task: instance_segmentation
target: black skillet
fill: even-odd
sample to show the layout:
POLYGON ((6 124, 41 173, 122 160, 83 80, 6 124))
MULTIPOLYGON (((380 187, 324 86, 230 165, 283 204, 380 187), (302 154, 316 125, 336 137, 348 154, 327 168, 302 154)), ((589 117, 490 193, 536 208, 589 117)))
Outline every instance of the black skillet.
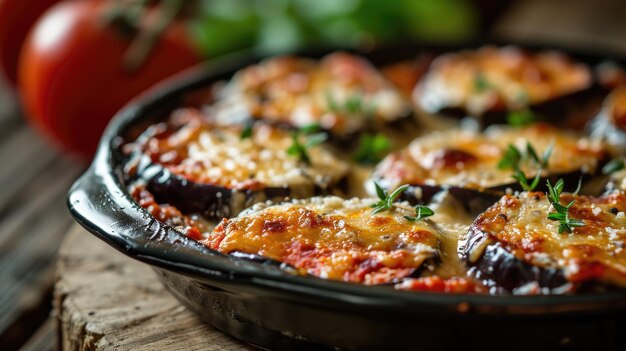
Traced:
MULTIPOLYGON (((151 265, 167 288, 186 306, 212 325, 226 333, 251 344, 270 349, 422 349, 426 350, 457 349, 558 350, 587 349, 600 350, 626 350, 626 291, 566 296, 498 296, 464 295, 396 291, 388 287, 372 287, 294 275, 273 265, 229 256, 210 250, 158 221, 137 205, 127 193, 122 170, 123 157, 119 147, 137 128, 165 117, 182 102, 185 95, 219 80, 227 79, 238 69, 259 59, 251 55, 238 55, 195 68, 154 88, 121 111, 110 124, 102 137, 97 154, 90 168, 72 187, 68 196, 68 205, 74 218, 89 231, 126 255, 151 265)), ((363 52, 376 65, 412 58, 424 50, 448 51, 485 43, 451 47, 400 46, 363 52)), ((606 55, 576 53, 569 51, 577 59, 594 64, 606 59, 606 55)), ((329 51, 319 51, 305 56, 320 57, 329 51)))

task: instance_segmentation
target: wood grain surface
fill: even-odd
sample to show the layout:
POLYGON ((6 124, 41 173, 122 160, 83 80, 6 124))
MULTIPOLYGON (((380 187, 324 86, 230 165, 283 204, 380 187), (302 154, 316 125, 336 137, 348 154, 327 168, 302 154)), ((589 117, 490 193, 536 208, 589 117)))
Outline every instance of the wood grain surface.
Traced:
POLYGON ((163 287, 150 267, 126 257, 91 235, 78 226, 74 226, 61 245, 57 266, 57 282, 54 294, 54 308, 59 327, 63 350, 246 350, 253 349, 201 322, 192 312, 187 310, 163 287))

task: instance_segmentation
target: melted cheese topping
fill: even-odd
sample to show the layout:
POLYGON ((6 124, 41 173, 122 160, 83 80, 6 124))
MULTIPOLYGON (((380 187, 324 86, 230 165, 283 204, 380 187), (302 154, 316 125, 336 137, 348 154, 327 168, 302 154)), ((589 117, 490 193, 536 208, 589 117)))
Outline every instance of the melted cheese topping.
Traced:
MULTIPOLYGON (((297 193, 298 186, 314 185, 323 188, 327 188, 337 184, 348 173, 348 165, 335 156, 323 146, 319 145, 307 149, 310 165, 302 161, 296 156, 289 155, 287 151, 294 141, 288 131, 261 124, 254 125, 251 138, 241 138, 243 127, 234 125, 217 127, 207 123, 193 121, 159 141, 159 155, 162 161, 171 159, 169 153, 176 152, 175 162, 164 163, 166 167, 172 172, 195 182, 217 185, 227 188, 241 190, 246 189, 257 190, 267 187, 293 187, 297 193)), ((302 136, 301 142, 305 143, 306 137, 302 136)))
POLYGON ((547 219, 549 213, 555 212, 545 195, 541 193, 523 193, 518 196, 507 195, 475 220, 472 225, 473 233, 487 233, 486 245, 476 245, 477 252, 469 254, 476 260, 488 244, 500 243, 518 259, 541 268, 557 268, 563 270, 567 279, 575 283, 593 280, 626 287, 626 252, 624 248, 626 244, 626 192, 620 191, 607 196, 597 198, 565 194, 561 195, 561 203, 566 204, 573 200, 577 200, 569 211, 569 217, 584 221, 584 226, 575 228, 572 234, 558 234, 559 222, 547 219))
POLYGON ((403 217, 415 214, 411 207, 399 205, 392 210, 371 215, 373 199, 344 200, 336 197, 325 197, 271 206, 261 204, 235 218, 223 220, 205 242, 208 247, 227 253, 240 252, 259 255, 290 264, 302 273, 307 273, 324 278, 369 284, 378 284, 396 281, 411 274, 427 260, 435 258, 438 254, 438 233, 431 224, 421 221, 411 222, 403 217))
POLYGON ((414 92, 414 101, 425 111, 435 113, 446 108, 461 108, 473 115, 480 115, 488 111, 513 110, 540 103, 588 88, 592 82, 591 72, 586 65, 570 61, 564 54, 556 52, 540 52, 535 54, 527 53, 515 47, 507 47, 499 48, 488 46, 472 51, 465 51, 439 56, 433 63, 429 71, 414 92))
MULTIPOLYGON (((498 164, 503 157, 509 144, 516 146, 520 151, 525 152, 527 141, 532 145, 540 157, 549 146, 553 144, 553 150, 545 174, 562 174, 580 170, 584 173, 593 173, 601 160, 607 157, 604 144, 563 132, 544 124, 538 124, 521 129, 505 127, 492 127, 485 133, 462 130, 455 130, 444 132, 434 132, 416 139, 405 149, 391 154, 380 163, 374 172, 373 178, 390 190, 402 184, 416 184, 457 186, 475 189, 484 189, 513 183, 512 169, 499 169, 498 164)), ((522 162, 521 168, 529 179, 536 175, 537 167, 533 162, 522 162)))
POLYGON ((274 58, 244 69, 236 74, 232 81, 219 92, 218 100, 213 110, 220 120, 239 120, 248 116, 286 123, 295 126, 303 126, 318 122, 323 128, 340 135, 353 133, 361 130, 373 123, 378 124, 390 122, 407 115, 410 110, 410 103, 382 75, 379 71, 363 58, 345 53, 334 53, 322 59, 319 63, 306 59, 291 57, 274 58))

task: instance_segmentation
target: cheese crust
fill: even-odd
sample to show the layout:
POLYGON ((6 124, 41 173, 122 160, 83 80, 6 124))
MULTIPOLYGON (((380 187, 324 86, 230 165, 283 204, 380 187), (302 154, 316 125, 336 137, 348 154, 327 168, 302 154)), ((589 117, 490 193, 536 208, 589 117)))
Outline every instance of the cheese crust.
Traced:
POLYGON ((410 114, 411 108, 409 101, 373 66, 363 58, 347 53, 339 52, 328 55, 318 62, 302 58, 288 56, 272 58, 239 71, 218 93, 218 99, 210 111, 220 120, 233 121, 252 117, 299 127, 317 123, 335 135, 344 136, 395 121, 410 114))
POLYGON ((585 64, 574 62, 564 54, 553 51, 530 53, 513 46, 498 48, 491 45, 474 50, 469 50, 442 55, 435 59, 425 76, 414 92, 414 101, 422 109, 430 113, 436 113, 447 108, 461 108, 471 115, 479 116, 489 111, 518 110, 589 88, 592 83, 591 71, 585 64))
MULTIPOLYGON (((583 221, 584 225, 573 229, 573 233, 558 233, 559 222, 548 219, 548 214, 555 212, 544 193, 533 192, 516 195, 506 195, 496 204, 479 216, 470 227, 469 233, 461 247, 460 253, 470 265, 474 265, 481 257, 487 247, 496 244, 513 255, 516 259, 532 266, 544 269, 555 269, 561 271, 566 279, 573 284, 580 284, 588 282, 598 282, 609 285, 626 287, 626 217, 626 192, 618 191, 601 197, 574 196, 566 193, 561 196, 561 203, 566 204, 575 199, 574 205, 569 210, 570 217, 583 221)), ((509 278, 503 275, 494 279, 505 281, 509 278)))
POLYGON ((415 272, 427 261, 433 261, 438 255, 439 248, 438 233, 434 226, 422 221, 409 221, 404 216, 415 215, 411 207, 398 206, 388 211, 371 216, 373 199, 360 199, 344 200, 337 197, 326 197, 275 205, 258 205, 234 218, 223 220, 204 242, 208 247, 225 253, 240 252, 255 254, 289 264, 302 273, 329 279, 368 284, 380 284, 394 282, 415 272))
MULTIPOLYGON (((246 127, 242 125, 218 125, 208 120, 193 117, 178 129, 157 135, 144 142, 144 151, 153 161, 161 164, 171 172, 195 183, 216 185, 227 189, 240 190, 259 190, 270 187, 293 187, 293 189, 317 187, 323 189, 327 189, 337 185, 348 173, 348 165, 323 145, 317 145, 307 149, 307 153, 310 163, 304 162, 296 155, 289 155, 288 150, 293 143, 293 137, 289 131, 269 125, 258 123, 253 126, 248 137, 242 137, 242 133, 246 127)), ((305 142, 307 136, 301 136, 301 142, 305 142)), ((179 113, 198 113, 187 111, 179 111, 179 113)))
MULTIPOLYGON (((510 144, 525 153, 529 142, 540 157, 550 147, 554 148, 546 168, 542 171, 544 175, 564 174, 579 171, 583 174, 594 174, 601 163, 608 155, 604 144, 572 133, 564 132, 546 124, 536 124, 522 129, 507 127, 492 127, 484 133, 465 130, 455 130, 431 133, 417 138, 405 148, 389 155, 377 166, 372 178, 387 188, 391 189, 403 184, 442 186, 455 186, 479 190, 492 188, 514 183, 512 178, 513 170, 509 168, 502 168, 498 166, 510 144)), ((520 168, 530 180, 537 174, 538 166, 532 162, 521 162, 520 168)))

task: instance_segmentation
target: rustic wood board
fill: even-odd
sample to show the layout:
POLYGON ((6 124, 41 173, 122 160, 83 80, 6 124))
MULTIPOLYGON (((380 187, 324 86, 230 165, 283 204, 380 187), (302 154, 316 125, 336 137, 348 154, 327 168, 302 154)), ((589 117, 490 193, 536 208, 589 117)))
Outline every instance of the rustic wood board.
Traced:
POLYGON ((243 344, 202 322, 167 292, 149 266, 125 257, 75 224, 70 231, 61 246, 57 266, 57 281, 54 294, 55 315, 58 320, 62 350, 251 350, 252 348, 243 344))

